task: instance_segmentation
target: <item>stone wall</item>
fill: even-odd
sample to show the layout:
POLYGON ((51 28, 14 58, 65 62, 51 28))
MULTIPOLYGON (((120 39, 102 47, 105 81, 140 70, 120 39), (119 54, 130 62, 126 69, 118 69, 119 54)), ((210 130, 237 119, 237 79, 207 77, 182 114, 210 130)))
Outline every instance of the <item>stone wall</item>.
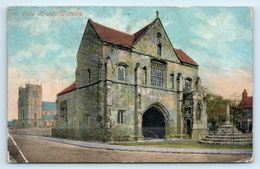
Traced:
POLYGON ((104 89, 100 81, 102 77, 102 74, 105 74, 102 61, 103 53, 103 47, 102 42, 90 24, 88 23, 84 32, 77 56, 76 83, 76 90, 72 92, 59 96, 57 100, 57 107, 62 100, 70 100, 69 104, 72 105, 73 109, 68 108, 69 116, 66 130, 64 120, 58 120, 57 126, 54 130, 54 136, 56 132, 56 136, 67 137, 65 136, 86 140, 102 140, 104 136, 104 133, 102 128, 104 124, 104 108, 100 108, 100 104, 104 103, 105 98, 101 98, 104 92, 104 89))
POLYGON ((156 19, 154 24, 151 25, 151 27, 145 34, 134 46, 134 51, 138 52, 139 53, 145 54, 156 57, 159 57, 163 59, 178 63, 180 63, 180 62, 177 57, 173 50, 172 44, 169 39, 167 33, 166 33, 160 20, 158 19, 156 19), (162 49, 161 56, 157 56, 157 35, 158 31, 161 35, 161 39, 162 49))
POLYGON ((100 71, 99 67, 101 58, 102 60, 103 54, 103 47, 102 42, 95 31, 92 26, 88 23, 84 32, 80 45, 77 55, 77 61, 76 80, 76 84, 77 88, 83 87, 90 84, 99 81, 99 76, 100 71))
POLYGON ((134 52, 130 52, 127 50, 122 49, 118 47, 106 46, 104 48, 104 56, 110 56, 112 64, 112 68, 113 75, 111 79, 112 83, 112 107, 111 120, 112 126, 111 128, 112 140, 118 140, 125 138, 129 138, 131 141, 135 136, 135 125, 138 125, 139 131, 141 124, 134 124, 137 123, 141 123, 140 119, 147 108, 155 103, 159 103, 169 112, 168 125, 168 129, 167 137, 177 137, 181 130, 177 125, 178 113, 181 110, 178 110, 178 96, 183 93, 178 93, 177 84, 177 74, 182 73, 182 81, 188 77, 192 79, 193 87, 194 87, 196 79, 198 75, 198 71, 197 67, 187 66, 180 64, 166 35, 158 19, 153 26, 134 47, 134 52), (150 84, 151 80, 151 63, 153 59, 158 59, 166 62, 165 67, 166 67, 165 74, 165 84, 163 88, 154 87, 150 84), (158 58, 156 51, 156 34, 159 30, 162 34, 162 42, 163 46, 162 51, 162 56, 158 58), (118 65, 121 63, 126 64, 126 79, 123 81, 118 80, 118 65), (119 110, 124 110, 125 124, 117 124, 117 115, 119 110), (135 70, 137 64, 140 65, 140 73, 139 77, 138 91, 136 91, 136 74, 135 70), (137 94, 141 94, 141 108, 137 109, 136 106, 137 94), (145 66, 147 73, 147 83, 145 84, 142 76, 145 66), (135 121, 139 115, 139 122, 135 121), (174 74, 174 80, 172 80, 172 74, 174 74))
POLYGON ((27 135, 42 136, 52 136, 52 129, 50 128, 28 128, 24 129, 9 129, 9 133, 11 134, 20 135, 27 135))
POLYGON ((26 84, 25 87, 20 87, 19 89, 18 108, 18 127, 20 128, 39 127, 43 127, 42 120, 41 122, 42 114, 42 88, 40 85, 30 84, 26 84))
POLYGON ((141 138, 142 116, 148 108, 154 107, 158 108, 165 117, 166 133, 166 138, 177 138, 182 132, 182 109, 181 104, 185 78, 192 78, 192 88, 194 88, 196 80, 198 76, 198 67, 181 64, 177 57, 160 21, 157 19, 150 29, 134 46, 132 50, 124 48, 120 46, 103 43, 96 33, 92 26, 88 22, 83 36, 77 56, 76 85, 76 89, 72 92, 58 96, 57 103, 57 109, 62 100, 69 100, 69 106, 68 110, 69 116, 67 124, 65 124, 63 119, 57 119, 57 126, 53 131, 54 135, 62 137, 71 137, 86 140, 119 141, 135 140, 141 138), (151 85, 151 62, 154 60, 161 62, 165 65, 164 76, 164 83, 163 87, 156 87, 151 85), (162 52, 161 56, 157 56, 156 41, 156 35, 159 31, 161 34, 162 52), (120 64, 124 64, 126 68, 126 76, 125 80, 118 80, 118 68, 120 64), (124 124, 118 123, 118 111, 124 111, 124 124), (147 72, 147 83, 144 82, 144 72, 145 68, 147 72), (137 102, 140 98, 141 105, 137 102))
POLYGON ((56 128, 61 129, 72 129, 74 127, 74 123, 75 107, 77 103, 76 102, 76 93, 75 91, 71 91, 71 92, 58 96, 56 103, 57 113, 57 118, 55 124, 56 128), (61 113, 60 106, 63 101, 67 101, 67 123, 64 117, 61 117, 61 113))

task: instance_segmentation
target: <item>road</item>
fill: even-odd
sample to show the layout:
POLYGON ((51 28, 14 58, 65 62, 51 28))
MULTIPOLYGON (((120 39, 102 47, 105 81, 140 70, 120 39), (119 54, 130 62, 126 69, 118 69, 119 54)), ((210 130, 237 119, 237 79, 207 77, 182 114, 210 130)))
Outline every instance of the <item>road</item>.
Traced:
POLYGON ((74 162, 90 162, 94 163, 103 162, 109 163, 110 162, 128 162, 126 163, 135 162, 184 162, 229 162, 240 161, 243 159, 249 158, 252 155, 245 155, 209 154, 179 154, 169 153, 135 152, 121 151, 117 151, 102 149, 89 148, 71 145, 52 141, 48 140, 44 140, 35 138, 31 138, 23 136, 14 135, 13 137, 16 142, 26 158, 30 163, 44 162, 48 163, 53 162, 68 162, 66 163, 74 162))

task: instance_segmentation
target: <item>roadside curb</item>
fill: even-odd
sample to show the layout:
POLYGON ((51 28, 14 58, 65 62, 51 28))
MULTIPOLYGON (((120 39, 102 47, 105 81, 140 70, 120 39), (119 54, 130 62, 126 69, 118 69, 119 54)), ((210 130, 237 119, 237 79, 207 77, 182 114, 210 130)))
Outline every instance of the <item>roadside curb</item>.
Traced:
POLYGON ((18 163, 16 162, 23 163, 28 163, 28 161, 24 155, 14 139, 13 140, 12 134, 11 136, 8 132, 8 162, 11 163, 18 163))
MULTIPOLYGON (((26 136, 27 137, 34 139, 40 139, 52 141, 67 144, 74 145, 82 147, 100 149, 123 151, 147 152, 149 152, 168 153, 183 154, 225 154, 244 155, 248 155, 252 154, 252 150, 250 149, 200 149, 180 148, 165 148, 151 147, 131 146, 113 145, 104 143, 96 142, 90 142, 75 140, 71 140, 67 139, 50 137, 36 136, 30 136, 26 135, 26 136)), ((25 137, 25 136, 25 135, 17 135, 15 136, 21 137, 25 137)))

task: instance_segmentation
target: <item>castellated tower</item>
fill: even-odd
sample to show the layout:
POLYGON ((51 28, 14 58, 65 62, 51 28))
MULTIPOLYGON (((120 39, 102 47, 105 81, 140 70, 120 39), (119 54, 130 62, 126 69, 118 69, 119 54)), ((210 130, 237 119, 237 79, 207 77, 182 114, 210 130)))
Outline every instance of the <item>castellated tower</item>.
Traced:
POLYGON ((42 127, 42 120, 41 122, 42 116, 42 89, 41 85, 33 84, 26 84, 25 87, 20 87, 19 89, 18 108, 18 127, 21 128, 40 127, 42 127))

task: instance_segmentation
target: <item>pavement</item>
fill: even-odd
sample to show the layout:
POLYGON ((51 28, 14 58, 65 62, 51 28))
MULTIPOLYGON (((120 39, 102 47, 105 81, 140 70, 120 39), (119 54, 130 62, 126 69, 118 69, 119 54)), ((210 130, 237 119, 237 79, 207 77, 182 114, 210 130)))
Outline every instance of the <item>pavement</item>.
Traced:
POLYGON ((21 137, 25 137, 34 139, 38 139, 52 141, 66 144, 78 146, 82 147, 100 149, 123 151, 144 152, 154 152, 165 153, 186 154, 221 154, 242 155, 251 155, 252 153, 252 149, 210 149, 180 148, 166 148, 152 147, 132 146, 115 145, 104 143, 98 142, 73 140, 67 139, 50 137, 38 136, 31 136, 25 135, 27 136, 21 135, 17 135, 15 136, 21 137))
POLYGON ((13 136, 8 133, 8 157, 7 159, 9 163, 18 163, 16 162, 23 163, 28 163, 28 162, 24 155, 20 149, 16 142, 13 138, 13 136))
MULTIPOLYGON (((185 162, 203 162, 208 163, 215 162, 213 163, 219 162, 223 163, 232 162, 253 162, 252 154, 207 154, 204 152, 198 152, 197 150, 191 149, 180 150, 176 149, 159 148, 132 146, 111 145, 109 144, 97 142, 89 142, 65 139, 48 137, 37 136, 19 135, 12 135, 17 147, 20 151, 26 161, 30 163, 77 163, 116 163, 161 163, 178 162, 176 163, 185 162), (200 153, 202 154, 195 154, 200 153)), ((24 163, 19 156, 18 157, 15 152, 13 157, 14 157, 18 163, 24 163)))
POLYGON ((8 150, 8 155, 7 159, 9 163, 17 163, 16 159, 11 155, 10 154, 8 150))

